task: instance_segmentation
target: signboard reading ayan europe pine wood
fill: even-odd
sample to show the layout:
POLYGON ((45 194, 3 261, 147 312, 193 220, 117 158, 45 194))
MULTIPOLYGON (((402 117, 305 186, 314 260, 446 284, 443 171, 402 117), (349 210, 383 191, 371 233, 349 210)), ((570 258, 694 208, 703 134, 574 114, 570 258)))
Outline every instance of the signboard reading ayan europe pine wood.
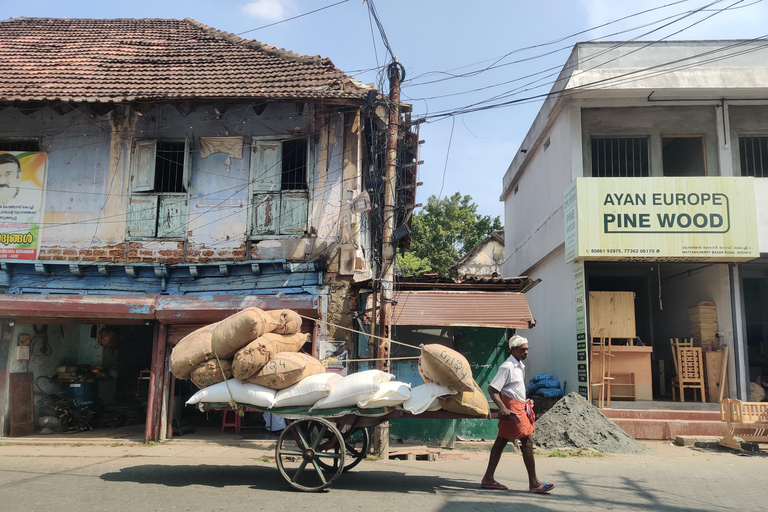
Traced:
POLYGON ((660 178, 579 178, 564 192, 565 238, 566 260, 655 261, 745 261, 759 257, 754 182, 752 177, 722 177, 660 178))
POLYGON ((0 152, 0 260, 33 260, 37 258, 39 242, 39 226, 43 202, 43 191, 47 162, 47 154, 43 152, 0 152))

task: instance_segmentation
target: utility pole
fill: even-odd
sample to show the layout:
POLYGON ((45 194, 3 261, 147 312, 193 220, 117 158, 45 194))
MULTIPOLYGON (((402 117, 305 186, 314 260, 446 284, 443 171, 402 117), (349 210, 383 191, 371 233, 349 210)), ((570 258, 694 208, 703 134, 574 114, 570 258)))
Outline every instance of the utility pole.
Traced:
MULTIPOLYGON (((386 159, 385 190, 384 196, 382 246, 384 258, 381 280, 381 304, 379 321, 380 337, 377 341, 377 368, 386 372, 390 371, 389 357, 390 349, 392 310, 392 304, 394 292, 394 271, 395 249, 393 236, 396 213, 397 155, 399 133, 400 99, 400 69, 401 65, 396 58, 389 64, 388 71, 390 90, 390 97, 386 159)), ((387 421, 376 428, 374 435, 374 442, 376 450, 383 458, 388 459, 389 447, 389 425, 387 421)))

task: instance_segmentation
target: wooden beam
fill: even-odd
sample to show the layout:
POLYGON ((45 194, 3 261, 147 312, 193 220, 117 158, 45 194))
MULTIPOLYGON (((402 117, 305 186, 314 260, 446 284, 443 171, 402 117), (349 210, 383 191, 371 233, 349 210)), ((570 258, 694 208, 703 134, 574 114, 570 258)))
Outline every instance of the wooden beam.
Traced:
POLYGON ((156 324, 153 337, 153 344, 149 396, 147 410, 147 418, 145 428, 145 442, 155 441, 159 440, 160 418, 160 414, 162 403, 167 332, 167 324, 156 324))

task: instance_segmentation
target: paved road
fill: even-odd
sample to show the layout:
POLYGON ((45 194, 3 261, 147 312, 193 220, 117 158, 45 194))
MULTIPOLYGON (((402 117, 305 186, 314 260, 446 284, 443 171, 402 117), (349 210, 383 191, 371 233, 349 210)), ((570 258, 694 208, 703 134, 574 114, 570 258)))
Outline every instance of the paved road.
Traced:
POLYGON ((527 493, 521 456, 505 452, 496 479, 510 486, 510 491, 480 491, 478 483, 485 467, 487 453, 460 451, 447 453, 448 461, 363 461, 356 469, 341 476, 327 493, 304 493, 292 490, 279 474, 273 462, 258 460, 273 455, 269 443, 230 446, 216 443, 173 442, 151 446, 118 443, 82 446, 62 445, 25 445, 0 443, 0 511, 76 512, 106 510, 117 512, 249 510, 254 511, 311 511, 316 512, 394 510, 451 512, 513 510, 538 512, 611 510, 622 511, 650 510, 664 512, 729 510, 750 511, 767 510, 768 455, 764 449, 761 454, 746 456, 649 442, 649 454, 594 459, 537 457, 540 477, 558 485, 550 496, 527 493))

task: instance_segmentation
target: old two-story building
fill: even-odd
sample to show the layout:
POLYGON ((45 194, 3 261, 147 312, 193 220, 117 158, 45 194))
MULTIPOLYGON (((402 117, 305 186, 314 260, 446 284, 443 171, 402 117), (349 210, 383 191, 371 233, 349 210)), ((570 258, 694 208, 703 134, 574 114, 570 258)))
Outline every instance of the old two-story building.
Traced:
MULTIPOLYGON (((592 371, 602 338, 612 346, 612 371, 622 375, 621 396, 638 400, 668 400, 675 368, 669 339, 693 339, 706 355, 727 347, 727 383, 722 385, 726 396, 749 400, 749 384, 768 375, 768 85, 768 48, 763 40, 737 41, 596 42, 576 44, 503 179, 502 199, 505 204, 505 256, 501 276, 526 275, 543 281, 526 295, 537 320, 537 328, 525 334, 532 340, 529 373, 556 373, 568 391, 595 398, 603 377, 592 371)), ((719 370, 704 368, 717 386, 707 389, 707 401, 719 400, 719 370)), ((686 401, 695 399, 688 390, 686 401)))
POLYGON ((146 418, 146 439, 164 439, 171 431, 172 412, 194 389, 173 379, 166 367, 172 345, 194 329, 250 306, 294 309, 305 317, 304 330, 313 334, 307 351, 317 355, 327 342, 351 342, 351 333, 335 326, 351 326, 351 282, 372 278, 381 259, 380 233, 387 109, 376 91, 343 74, 328 58, 304 56, 210 28, 193 20, 133 19, 106 20, 17 18, 0 22, 0 275, 0 435, 24 435, 44 428, 59 430, 56 394, 61 391, 81 404, 98 402, 100 414, 88 421, 90 427, 122 425, 131 410, 146 418))

